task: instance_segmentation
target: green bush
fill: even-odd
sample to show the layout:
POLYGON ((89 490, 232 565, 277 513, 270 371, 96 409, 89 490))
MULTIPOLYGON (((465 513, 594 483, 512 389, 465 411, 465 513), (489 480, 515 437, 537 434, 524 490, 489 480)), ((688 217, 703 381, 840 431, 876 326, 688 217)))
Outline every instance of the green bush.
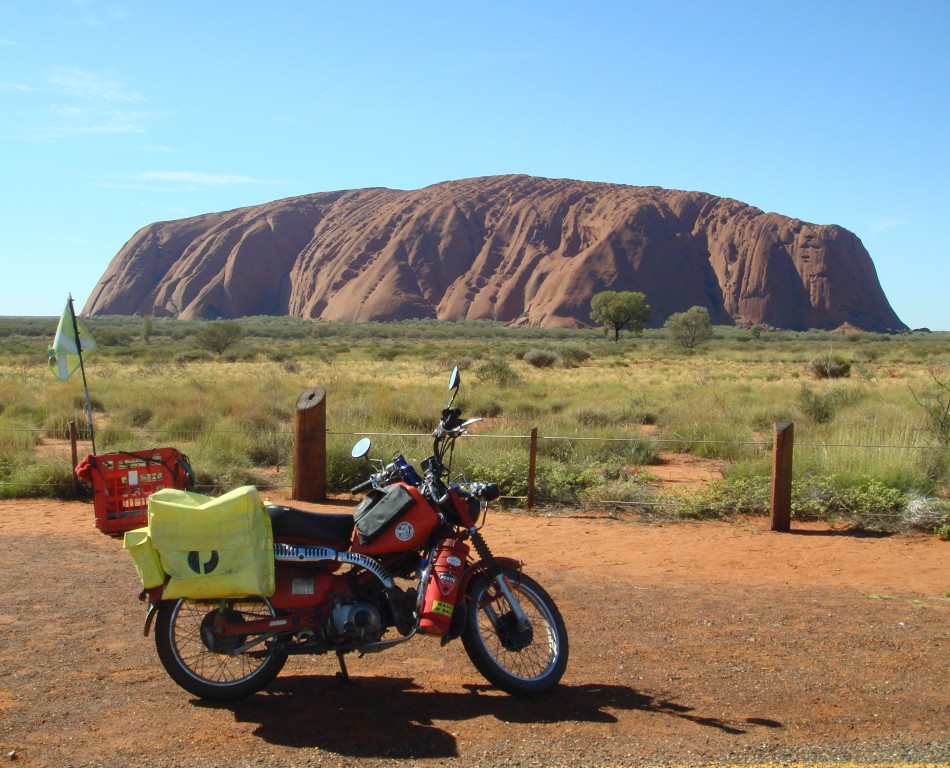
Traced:
POLYGON ((832 392, 822 394, 815 391, 803 383, 799 391, 799 404, 804 414, 812 421, 819 424, 825 424, 830 422, 834 419, 837 409, 835 399, 832 392))
POLYGON ((510 386, 520 381, 520 376, 514 368, 506 361, 502 358, 498 357, 494 357, 476 366, 475 376, 481 381, 501 386, 510 386))
POLYGON ((819 379, 834 378, 844 378, 849 376, 851 371, 851 363, 836 355, 830 354, 826 354, 812 359, 808 365, 808 371, 819 379))
POLYGON ((153 410, 145 406, 139 405, 134 405, 127 411, 126 416, 129 425, 140 428, 148 425, 154 415, 153 410))
MULTIPOLYGON (((853 527, 865 530, 898 530, 906 526, 904 511, 909 499, 903 491, 889 487, 872 478, 850 478, 846 483, 828 476, 811 476, 793 479, 791 513, 795 520, 847 520, 853 527)), ((685 503, 693 513, 769 514, 771 501, 771 477, 764 474, 725 479, 711 484, 685 503)))
POLYGON ((798 394, 799 406, 807 418, 818 424, 826 424, 831 422, 836 416, 840 409, 861 401, 864 397, 866 391, 862 389, 850 389, 839 386, 822 393, 815 390, 803 383, 800 388, 798 394))
POLYGON ((523 355, 523 361, 535 368, 547 368, 552 366, 557 362, 559 358, 557 353, 550 350, 532 349, 523 355))
POLYGON ((588 360, 592 357, 592 353, 584 347, 575 343, 566 343, 559 347, 558 352, 566 368, 577 366, 588 360))

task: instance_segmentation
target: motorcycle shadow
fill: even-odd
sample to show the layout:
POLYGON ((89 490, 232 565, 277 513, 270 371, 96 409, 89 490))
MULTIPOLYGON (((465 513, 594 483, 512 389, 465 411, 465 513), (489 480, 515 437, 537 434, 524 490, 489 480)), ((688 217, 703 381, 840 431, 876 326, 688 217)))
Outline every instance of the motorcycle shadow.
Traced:
POLYGON ((353 758, 434 758, 459 756, 457 737, 446 729, 446 721, 462 722, 488 717, 504 723, 551 724, 566 722, 615 723, 619 720, 610 710, 634 710, 665 714, 734 734, 746 732, 739 725, 695 714, 690 707, 641 693, 622 685, 562 685, 543 697, 526 699, 507 696, 486 685, 463 685, 464 691, 424 690, 410 678, 358 677, 345 684, 334 678, 307 675, 279 677, 266 691, 236 702, 218 703, 195 701, 196 706, 230 710, 238 722, 257 723, 254 734, 269 743, 298 748, 315 748, 353 758))

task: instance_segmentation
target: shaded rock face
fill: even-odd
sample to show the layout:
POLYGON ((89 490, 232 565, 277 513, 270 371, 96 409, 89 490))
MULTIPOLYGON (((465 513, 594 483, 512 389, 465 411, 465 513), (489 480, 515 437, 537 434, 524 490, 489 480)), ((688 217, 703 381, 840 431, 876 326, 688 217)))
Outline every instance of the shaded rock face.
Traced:
POLYGON ((589 325, 590 297, 601 290, 642 291, 653 311, 652 323, 659 326, 672 313, 704 305, 716 324, 759 323, 790 329, 835 328, 846 323, 869 331, 905 330, 883 293, 869 255, 857 236, 837 226, 811 224, 703 193, 521 176, 498 176, 447 182, 411 192, 377 188, 307 195, 238 210, 149 225, 138 232, 114 258, 88 300, 84 314, 176 315, 186 319, 280 314, 327 320, 382 321, 413 318, 484 319, 544 326, 589 325))

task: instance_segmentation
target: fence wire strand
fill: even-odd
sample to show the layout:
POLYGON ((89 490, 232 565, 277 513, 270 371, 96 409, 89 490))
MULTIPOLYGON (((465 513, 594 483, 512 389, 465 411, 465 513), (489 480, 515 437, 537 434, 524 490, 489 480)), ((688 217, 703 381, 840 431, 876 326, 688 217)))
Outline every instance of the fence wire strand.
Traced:
MULTIPOLYGON (((664 445, 728 445, 772 448, 774 440, 707 440, 647 437, 601 437, 578 435, 536 435, 536 441, 623 443, 638 443, 664 445)), ((217 429, 213 430, 175 430, 171 432, 152 432, 153 440, 198 438, 213 439, 214 435, 246 434, 292 439, 294 433, 291 429, 263 430, 217 429)), ((674 499, 645 498, 636 500, 602 499, 574 503, 593 508, 670 509, 687 507, 687 502, 674 499)), ((907 445, 822 443, 795 441, 794 449, 918 450, 928 451, 946 449, 940 445, 907 445)), ((356 438, 371 437, 416 439, 432 439, 432 433, 363 431, 356 432, 327 430, 327 436, 356 438)), ((73 483, 44 481, 33 482, 11 481, 0 481, 0 496, 6 496, 6 489, 49 489, 52 496, 54 489, 73 488, 73 483)), ((531 434, 476 433, 465 436, 469 438, 495 440, 532 440, 531 434)), ((29 433, 40 436, 39 442, 50 434, 50 430, 41 428, 3 428, 0 433, 29 433)), ((707 500, 702 508, 712 510, 729 508, 724 501, 707 500)), ((536 500, 546 504, 563 505, 558 499, 536 496, 536 500)), ((527 496, 502 496, 502 500, 525 501, 527 496)), ((879 514, 880 521, 891 521, 894 515, 879 514)), ((89 445, 89 440, 80 439, 80 444, 89 445)), ((263 466, 274 466, 279 472, 281 463, 263 466)), ((286 471, 290 460, 282 462, 286 471)), ((276 489, 284 489, 290 486, 279 485, 276 489)), ((69 439, 64 436, 58 440, 69 439)))

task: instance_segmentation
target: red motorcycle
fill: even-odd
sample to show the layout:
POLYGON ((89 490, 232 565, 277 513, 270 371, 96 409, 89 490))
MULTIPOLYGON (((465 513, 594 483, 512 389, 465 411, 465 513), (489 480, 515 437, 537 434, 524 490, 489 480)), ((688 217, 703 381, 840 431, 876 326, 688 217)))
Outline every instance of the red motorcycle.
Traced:
MULTIPOLYGON (((546 693, 560 681, 568 662, 568 636, 558 608, 542 587, 522 572, 521 561, 493 556, 481 533, 488 504, 500 496, 497 483, 468 482, 463 475, 450 480, 450 466, 456 440, 478 419, 463 420, 459 408, 453 408, 461 380, 456 367, 448 385, 453 394, 434 433, 433 454, 421 464, 422 475, 400 454, 387 465, 376 459, 379 470, 351 492, 368 492, 353 513, 314 513, 283 506, 267 505, 274 539, 275 592, 267 597, 210 600, 162 599, 161 586, 147 591, 146 635, 154 618, 157 653, 168 674, 186 691, 206 699, 235 699, 261 690, 278 675, 290 654, 337 654, 343 679, 347 677, 345 653, 378 653, 422 634, 440 637, 443 645, 459 637, 473 665, 489 682, 510 694, 524 696, 546 693)), ((353 458, 366 458, 371 447, 368 437, 353 446, 353 458)))

